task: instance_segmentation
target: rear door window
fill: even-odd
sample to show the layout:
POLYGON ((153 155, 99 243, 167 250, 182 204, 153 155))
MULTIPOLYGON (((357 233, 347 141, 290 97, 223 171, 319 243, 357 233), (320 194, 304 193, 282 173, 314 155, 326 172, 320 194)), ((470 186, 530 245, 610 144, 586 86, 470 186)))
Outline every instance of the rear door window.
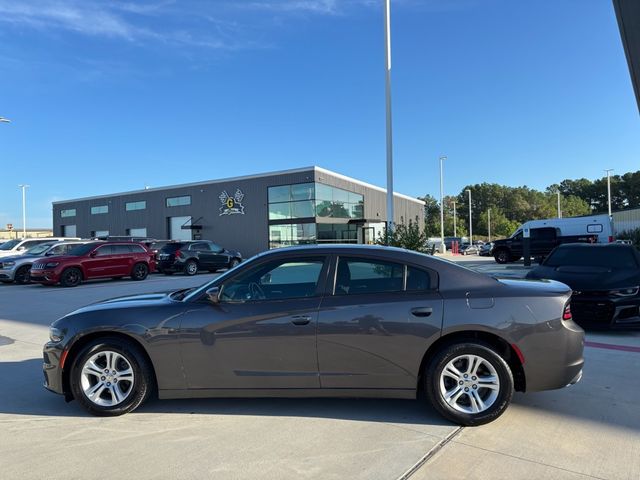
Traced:
POLYGON ((403 290, 404 264, 372 259, 368 259, 341 257, 338 262, 334 294, 339 295, 368 294, 374 293, 395 292, 403 290))

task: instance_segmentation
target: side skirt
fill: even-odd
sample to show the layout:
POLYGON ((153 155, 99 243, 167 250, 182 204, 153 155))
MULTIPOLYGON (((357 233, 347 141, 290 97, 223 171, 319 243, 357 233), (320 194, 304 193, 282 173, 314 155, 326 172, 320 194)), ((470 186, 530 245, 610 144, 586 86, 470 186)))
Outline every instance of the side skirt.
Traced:
POLYGON ((416 399, 416 389, 292 389, 282 389, 198 389, 176 390, 159 390, 158 395, 160 399, 214 398, 328 398, 378 398, 401 399, 416 399))

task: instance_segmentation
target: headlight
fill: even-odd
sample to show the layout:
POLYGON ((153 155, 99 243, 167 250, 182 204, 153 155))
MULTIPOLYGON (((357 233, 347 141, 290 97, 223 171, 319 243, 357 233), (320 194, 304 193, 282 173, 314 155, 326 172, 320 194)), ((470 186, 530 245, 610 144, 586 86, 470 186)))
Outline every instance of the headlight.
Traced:
POLYGON ((2 262, 1 264, 3 268, 11 268, 15 266, 15 262, 11 261, 9 262, 2 262))
POLYGON ((612 290, 609 291, 609 294, 613 296, 626 297, 634 296, 637 295, 640 290, 640 286, 634 286, 636 287, 631 287, 612 290))
POLYGON ((49 332, 49 337, 52 342, 60 342, 64 337, 64 333, 59 329, 52 327, 50 327, 49 332))
POLYGON ((50 262, 45 264, 45 268, 53 268, 58 266, 59 264, 59 262, 50 262))

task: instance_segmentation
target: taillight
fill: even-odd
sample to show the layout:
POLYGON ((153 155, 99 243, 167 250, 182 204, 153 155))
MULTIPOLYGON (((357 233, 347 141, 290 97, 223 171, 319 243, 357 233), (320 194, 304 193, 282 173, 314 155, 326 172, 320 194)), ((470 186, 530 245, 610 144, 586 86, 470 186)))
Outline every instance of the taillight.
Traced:
POLYGON ((180 250, 176 250, 174 255, 175 255, 176 258, 180 256, 181 255, 181 251, 180 250))
POLYGON ((570 305, 570 303, 567 303, 564 309, 562 317, 563 320, 570 320, 572 319, 572 315, 570 305))
POLYGON ((611 243, 613 243, 615 241, 615 237, 613 236, 609 236, 608 238, 608 242, 611 243))

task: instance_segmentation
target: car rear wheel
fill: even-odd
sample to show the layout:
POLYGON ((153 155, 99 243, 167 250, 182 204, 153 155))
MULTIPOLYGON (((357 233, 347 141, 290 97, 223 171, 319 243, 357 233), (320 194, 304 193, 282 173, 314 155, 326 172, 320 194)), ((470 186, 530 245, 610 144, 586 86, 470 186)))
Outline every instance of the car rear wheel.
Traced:
POLYGON ((465 342, 446 346, 430 361, 425 372, 425 389, 427 397, 436 411, 449 420, 465 426, 472 426, 486 424, 496 419, 506 410, 512 399, 514 388, 512 372, 504 359, 489 346, 481 343, 465 342))
POLYGON ((146 279, 148 275, 149 271, 149 270, 148 266, 144 263, 136 263, 133 268, 131 277, 133 280, 140 281, 146 279))
POLYGON ((506 250, 500 250, 494 253, 494 258, 496 262, 500 264, 504 264, 508 263, 511 259, 511 257, 508 251, 506 250))
POLYGON ((184 269, 184 273, 187 275, 192 276, 198 273, 198 264, 193 260, 189 260, 185 265, 184 269))
POLYGON ((64 270, 60 278, 60 284, 64 287, 73 287, 77 286, 81 283, 82 279, 82 272, 77 268, 74 267, 64 270))
POLYGON ((16 284, 26 284, 30 282, 30 266, 26 265, 21 267, 16 271, 16 273, 14 279, 16 284))
POLYGON ((154 384, 151 366, 146 358, 135 345, 123 339, 106 337, 97 339, 88 344, 74 360, 71 369, 70 384, 73 396, 87 410, 94 415, 103 416, 115 416, 130 412, 139 406, 149 397, 154 384))

